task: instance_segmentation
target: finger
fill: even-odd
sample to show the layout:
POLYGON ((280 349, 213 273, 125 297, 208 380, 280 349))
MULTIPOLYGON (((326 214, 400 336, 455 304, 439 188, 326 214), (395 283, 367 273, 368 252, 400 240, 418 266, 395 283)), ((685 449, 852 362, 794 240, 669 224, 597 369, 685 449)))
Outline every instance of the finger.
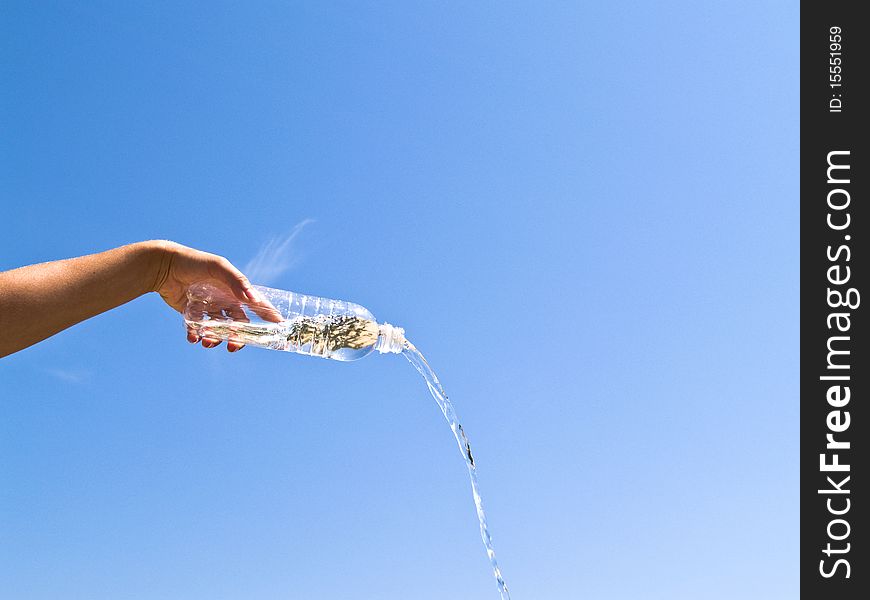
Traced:
POLYGON ((208 269, 210 275, 227 285, 235 297, 242 302, 257 302, 258 296, 249 281, 230 261, 223 257, 216 256, 211 264, 209 264, 208 269))
POLYGON ((262 319, 269 322, 279 323, 285 320, 278 310, 270 304, 265 305, 267 306, 259 305, 249 305, 250 308, 262 319))
POLYGON ((281 314, 263 294, 257 291, 240 271, 225 258, 221 257, 215 257, 214 262, 209 265, 209 274, 225 284, 236 298, 246 304, 261 318, 267 321, 277 323, 284 320, 281 314))
POLYGON ((277 323, 282 322, 284 319, 280 312, 263 293, 255 288, 251 287, 246 293, 252 298, 245 301, 246 306, 261 318, 266 321, 277 323))
POLYGON ((249 323, 250 320, 245 312, 242 304, 236 303, 222 307, 222 312, 225 317, 237 322, 249 323))
POLYGON ((281 323, 284 319, 279 310, 262 294, 254 290, 258 300, 248 303, 248 307, 263 320, 276 323, 281 323))
POLYGON ((198 342, 200 338, 197 332, 191 327, 187 327, 187 339, 189 342, 194 344, 198 342))
POLYGON ((202 346, 209 349, 214 348, 218 346, 222 343, 222 340, 214 338, 208 337, 204 337, 202 340, 202 346))
MULTIPOLYGON (((223 308, 224 315, 233 321, 246 323, 250 322, 241 304, 236 304, 223 308)), ((227 338, 227 348, 229 352, 234 352, 242 348, 244 344, 239 337, 230 333, 227 338)))

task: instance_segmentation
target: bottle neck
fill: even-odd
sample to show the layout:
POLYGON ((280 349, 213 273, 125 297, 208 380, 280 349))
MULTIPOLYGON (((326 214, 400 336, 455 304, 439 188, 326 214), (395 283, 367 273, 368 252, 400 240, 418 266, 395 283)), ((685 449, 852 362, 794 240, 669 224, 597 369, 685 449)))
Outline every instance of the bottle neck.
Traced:
POLYGON ((374 347, 379 353, 401 353, 405 348, 406 341, 404 335, 404 329, 393 326, 387 323, 379 324, 379 335, 374 347))

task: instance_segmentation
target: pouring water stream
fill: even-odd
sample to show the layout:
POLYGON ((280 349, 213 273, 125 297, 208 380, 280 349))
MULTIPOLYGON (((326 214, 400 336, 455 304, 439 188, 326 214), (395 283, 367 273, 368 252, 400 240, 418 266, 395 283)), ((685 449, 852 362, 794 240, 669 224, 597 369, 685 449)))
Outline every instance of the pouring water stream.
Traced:
POLYGON ((496 559, 480 494, 476 467, 469 442, 453 406, 435 374, 421 353, 404 336, 404 329, 385 323, 379 324, 367 309, 357 304, 258 286, 254 286, 261 298, 254 304, 242 306, 226 291, 205 282, 191 285, 187 292, 188 302, 184 312, 187 329, 198 337, 229 340, 276 350, 292 352, 343 361, 356 360, 372 353, 401 353, 423 377, 431 394, 441 410, 456 440, 468 470, 480 532, 502 600, 510 600, 510 596, 496 559))
POLYGON ((510 600, 510 595, 496 558, 480 493, 476 467, 468 439, 459 420, 453 405, 447 396, 437 377, 423 356, 412 343, 406 340, 402 354, 416 369, 424 378, 431 394, 440 408, 452 431, 468 469, 475 507, 480 526, 480 532, 502 600, 510 600))

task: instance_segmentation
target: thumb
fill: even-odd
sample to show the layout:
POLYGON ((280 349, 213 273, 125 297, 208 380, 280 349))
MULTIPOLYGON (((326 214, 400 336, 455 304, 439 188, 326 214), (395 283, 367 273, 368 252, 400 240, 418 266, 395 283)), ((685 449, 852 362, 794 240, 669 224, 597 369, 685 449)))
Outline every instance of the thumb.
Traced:
POLYGON ((253 302, 257 301, 258 295, 245 275, 240 272, 230 261, 222 257, 218 259, 216 278, 227 285, 237 299, 243 302, 253 302))

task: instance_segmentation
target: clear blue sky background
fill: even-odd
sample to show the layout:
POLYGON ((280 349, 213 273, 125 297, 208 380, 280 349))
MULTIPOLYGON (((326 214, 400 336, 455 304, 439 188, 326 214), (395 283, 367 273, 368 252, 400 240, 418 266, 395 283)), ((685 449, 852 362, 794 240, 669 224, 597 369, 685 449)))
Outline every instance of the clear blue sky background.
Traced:
MULTIPOLYGON (((364 8, 357 3, 44 3, 4 2, 0 15, 0 195, 4 223, 0 269, 88 253, 147 238, 167 238, 225 255, 242 267, 270 240, 313 218, 291 242, 292 266, 260 283, 361 302, 382 319, 402 325, 434 366, 455 402, 474 446, 498 555, 515 599, 796 598, 798 591, 798 7, 796 2, 384 3, 364 8)), ((0 596, 26 599, 281 598, 478 599, 498 596, 480 542, 464 466, 448 429, 418 375, 398 356, 375 356, 351 365, 250 348, 236 355, 187 345, 179 317, 152 294, 0 361, 0 596)))

